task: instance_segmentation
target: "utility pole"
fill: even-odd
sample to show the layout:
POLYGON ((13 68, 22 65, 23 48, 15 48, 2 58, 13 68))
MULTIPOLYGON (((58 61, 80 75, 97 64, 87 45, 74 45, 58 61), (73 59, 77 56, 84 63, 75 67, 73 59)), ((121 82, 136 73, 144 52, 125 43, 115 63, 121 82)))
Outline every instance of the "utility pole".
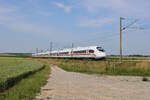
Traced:
POLYGON ((122 26, 122 20, 126 19, 122 17, 120 17, 120 60, 122 63, 122 31, 128 29, 126 28, 130 28, 130 26, 131 26, 137 22, 138 20, 137 19, 132 22, 129 24, 123 27, 122 26))
POLYGON ((71 47, 74 48, 74 44, 73 42, 71 47))
POLYGON ((35 56, 38 56, 38 48, 36 48, 36 52, 35 56))
POLYGON ((52 51, 53 45, 53 44, 54 43, 50 42, 50 56, 52 51))
POLYGON ((120 17, 120 60, 122 63, 122 19, 124 18, 120 17))
POLYGON ((72 48, 71 53, 71 57, 73 54, 74 43, 72 43, 72 47, 71 45, 72 48))
POLYGON ((38 48, 36 48, 36 52, 38 55, 38 48))

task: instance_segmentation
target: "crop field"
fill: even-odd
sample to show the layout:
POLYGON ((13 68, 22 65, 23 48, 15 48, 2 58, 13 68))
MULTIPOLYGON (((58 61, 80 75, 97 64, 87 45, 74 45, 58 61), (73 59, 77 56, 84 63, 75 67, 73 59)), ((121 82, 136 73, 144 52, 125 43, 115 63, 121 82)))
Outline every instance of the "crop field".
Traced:
POLYGON ((120 62, 118 58, 107 58, 109 59, 101 60, 82 60, 64 59, 38 59, 44 62, 49 62, 51 64, 57 65, 63 69, 68 71, 79 72, 91 74, 100 74, 117 75, 123 75, 140 76, 150 76, 150 61, 148 57, 148 59, 140 58, 124 58, 122 62, 120 62))
POLYGON ((46 81, 49 74, 50 70, 46 70, 49 69, 49 66, 43 65, 42 63, 35 61, 34 61, 31 59, 26 58, 6 57, 0 57, 0 99, 5 100, 5 99, 10 100, 19 100, 24 97, 25 98, 30 98, 34 96, 38 90, 39 93, 40 88, 46 81), (13 97, 15 97, 14 99, 10 99, 13 97), (23 85, 18 85, 21 84, 23 85), (21 98, 19 97, 22 96, 21 98), (40 73, 42 74, 39 74, 40 73), (31 86, 33 87, 30 87, 31 86), (22 94, 23 93, 25 94, 22 94), (33 94, 30 94, 31 93, 33 94))

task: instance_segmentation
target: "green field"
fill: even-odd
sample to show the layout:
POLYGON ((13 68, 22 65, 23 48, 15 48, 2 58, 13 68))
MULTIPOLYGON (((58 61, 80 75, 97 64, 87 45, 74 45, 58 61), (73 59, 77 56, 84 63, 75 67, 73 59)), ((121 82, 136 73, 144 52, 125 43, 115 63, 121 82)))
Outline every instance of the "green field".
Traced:
POLYGON ((46 66, 39 62, 35 61, 31 59, 24 58, 8 57, 0 57, 0 93, 0 100, 6 100, 4 99, 10 100, 14 100, 27 99, 32 98, 37 94, 35 93, 39 92, 40 88, 43 84, 45 84, 49 74, 50 70, 49 71, 49 66, 46 66))
POLYGON ((124 58, 121 64, 118 58, 107 58, 109 59, 101 60, 81 60, 63 59, 41 59, 41 61, 46 62, 46 61, 50 63, 50 64, 54 64, 59 66, 61 68, 67 71, 79 72, 91 74, 100 74, 117 75, 123 75, 140 76, 150 76, 150 60, 142 58, 143 59, 137 58, 124 58))

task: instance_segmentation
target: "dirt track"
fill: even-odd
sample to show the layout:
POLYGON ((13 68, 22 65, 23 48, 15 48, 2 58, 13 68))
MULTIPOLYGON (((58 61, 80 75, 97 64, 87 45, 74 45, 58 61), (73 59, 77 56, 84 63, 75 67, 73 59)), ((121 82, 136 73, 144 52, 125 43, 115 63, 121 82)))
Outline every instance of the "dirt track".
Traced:
POLYGON ((53 66, 52 69, 52 73, 49 79, 48 78, 48 82, 41 90, 41 94, 36 97, 37 100, 49 100, 47 99, 54 100, 150 100, 150 82, 141 82, 142 78, 140 77, 119 76, 104 76, 81 74, 82 73, 67 72, 55 66, 53 66))

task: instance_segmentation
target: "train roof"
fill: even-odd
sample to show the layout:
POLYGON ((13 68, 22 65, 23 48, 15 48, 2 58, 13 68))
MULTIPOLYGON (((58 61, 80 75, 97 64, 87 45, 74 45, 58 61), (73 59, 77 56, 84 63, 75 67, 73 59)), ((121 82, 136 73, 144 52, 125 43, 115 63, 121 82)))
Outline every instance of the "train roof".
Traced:
POLYGON ((51 53, 55 52, 59 52, 58 51, 60 52, 65 52, 70 51, 74 50, 72 51, 82 50, 93 49, 97 49, 95 48, 99 46, 89 46, 87 47, 82 47, 70 48, 59 50, 54 51, 51 53))
MULTIPOLYGON (((85 47, 80 47, 72 48, 68 48, 60 50, 55 50, 50 53, 64 52, 69 52, 73 50, 73 51, 86 50, 93 49, 97 49, 95 48, 100 46, 89 46, 85 47)), ((45 52, 41 52, 37 54, 49 54, 50 52, 51 51, 47 51, 45 52)))
POLYGON ((94 49, 99 46, 89 46, 87 47, 77 47, 72 49, 94 49))

